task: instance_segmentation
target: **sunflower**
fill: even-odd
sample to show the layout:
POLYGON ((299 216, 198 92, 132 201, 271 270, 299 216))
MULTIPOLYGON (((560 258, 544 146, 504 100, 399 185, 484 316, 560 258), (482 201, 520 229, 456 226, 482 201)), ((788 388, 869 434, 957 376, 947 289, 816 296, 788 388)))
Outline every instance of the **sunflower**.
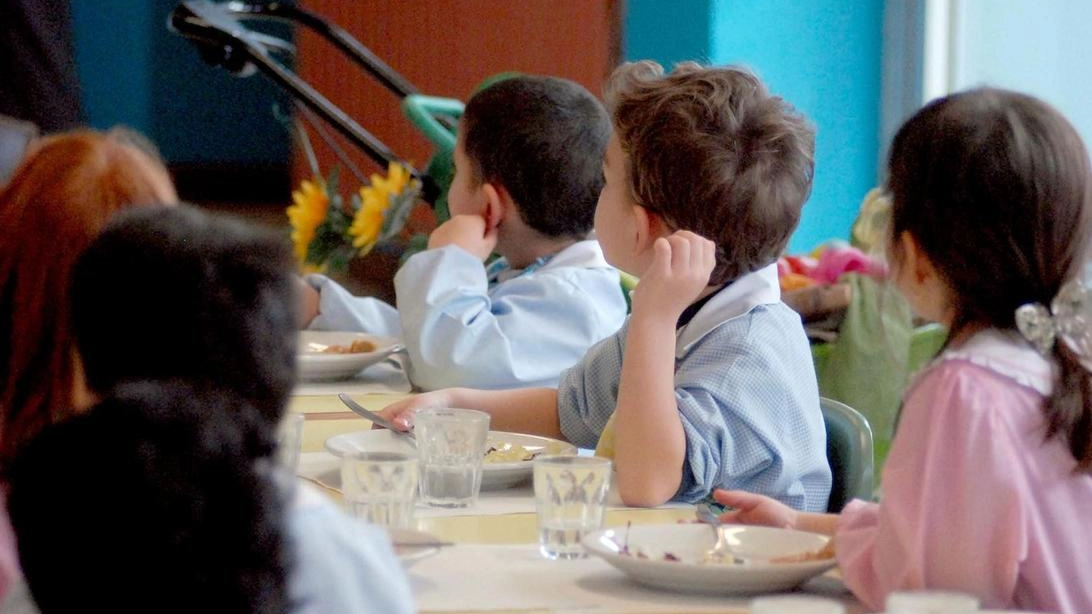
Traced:
POLYGON ((386 177, 376 174, 371 175, 370 184, 361 188, 359 194, 361 206, 354 216, 352 223, 348 230, 354 247, 366 253, 372 244, 377 241, 382 230, 385 216, 397 197, 401 196, 410 184, 412 178, 405 166, 392 161, 388 167, 388 173, 386 177))
POLYGON ((344 199, 338 191, 338 174, 335 169, 326 180, 318 179, 302 182, 299 189, 292 193, 293 203, 287 210, 295 254, 304 272, 312 271, 343 270, 353 258, 366 254, 377 244, 392 237, 403 228, 406 218, 420 193, 421 182, 413 177, 404 165, 391 163, 386 176, 378 174, 372 175, 369 184, 354 194, 349 204, 343 206, 344 199))
POLYGON ((374 185, 362 187, 359 191, 361 206, 354 216, 352 223, 347 231, 352 239, 353 247, 364 251, 377 240, 382 227, 386 210, 390 207, 391 201, 389 194, 384 190, 378 187, 374 185))
POLYGON ((300 190, 292 191, 293 204, 287 208, 286 212, 292 227, 291 238, 293 243, 295 255, 300 263, 305 263, 308 247, 315 236, 316 230, 326 217, 329 203, 329 197, 325 182, 319 180, 314 182, 305 180, 301 184, 300 190))

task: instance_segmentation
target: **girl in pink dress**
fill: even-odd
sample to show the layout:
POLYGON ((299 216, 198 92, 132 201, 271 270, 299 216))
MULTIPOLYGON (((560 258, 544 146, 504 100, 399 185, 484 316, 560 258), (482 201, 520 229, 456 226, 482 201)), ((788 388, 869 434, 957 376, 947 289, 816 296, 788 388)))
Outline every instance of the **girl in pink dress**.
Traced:
POLYGON ((944 589, 976 594, 984 606, 1079 614, 1092 612, 1092 292, 1081 283, 1092 227, 1092 181, 1087 150, 1073 127, 1055 109, 1029 96, 997 89, 979 89, 942 98, 923 108, 901 128, 891 147, 888 186, 892 202, 889 251, 895 283, 920 316, 946 324, 950 332, 945 349, 913 382, 906 393, 898 429, 883 475, 883 497, 879 504, 854 500, 837 515, 798 513, 769 498, 738 491, 717 491, 716 500, 735 509, 721 517, 726 522, 774 525, 829 534, 847 586, 871 609, 882 609, 886 595, 895 590, 944 589))

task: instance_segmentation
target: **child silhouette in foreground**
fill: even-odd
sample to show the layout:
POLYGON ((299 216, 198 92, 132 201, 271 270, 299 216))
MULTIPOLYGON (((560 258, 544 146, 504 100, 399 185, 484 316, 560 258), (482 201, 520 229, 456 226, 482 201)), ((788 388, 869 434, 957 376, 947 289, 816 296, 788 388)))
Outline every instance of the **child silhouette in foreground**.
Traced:
POLYGON ((603 183, 600 162, 611 128, 603 106, 579 84, 559 78, 520 76, 499 81, 472 96, 461 119, 454 154, 455 174, 448 198, 452 218, 432 231, 427 250, 410 257, 394 278, 398 309, 371 297, 354 297, 323 275, 309 275, 304 291, 304 320, 312 329, 357 331, 402 338, 408 350, 408 377, 418 388, 433 389, 456 385, 492 388, 556 385, 560 372, 576 363, 591 345, 618 330, 627 310, 617 271, 607 264, 598 244, 590 238, 597 195, 603 183), (486 266, 484 262, 494 251, 502 257, 486 266))
POLYGON ((627 505, 652 506, 672 500, 699 501, 720 486, 754 489, 802 510, 825 510, 831 482, 825 452, 825 435, 811 353, 799 316, 780 301, 775 262, 796 226, 813 177, 813 131, 805 120, 750 73, 740 69, 681 65, 667 75, 651 61, 619 66, 607 90, 615 129, 604 158, 605 185, 596 209, 596 233, 609 263, 642 279, 633 295, 633 313, 622 330, 591 348, 580 363, 563 373, 559 389, 489 392, 459 388, 426 394, 385 409, 383 415, 408 428, 415 409, 433 404, 477 408, 490 412, 494 428, 559 437, 614 457, 618 490, 627 505))
POLYGON ((839 515, 800 514, 768 498, 739 491, 715 493, 719 501, 738 509, 722 516, 723 521, 773 525, 829 533, 845 582, 870 609, 882 609, 888 592, 910 589, 949 589, 978 595, 984 607, 1085 614, 1092 611, 1092 386, 1089 368, 1092 364, 1092 296, 1081 278, 1092 233, 1092 185, 1087 150, 1073 127, 1055 110, 1037 99, 1004 90, 978 89, 934 101, 909 120, 896 135, 890 155, 888 186, 893 202, 889 240, 895 283, 919 314, 949 327, 948 344, 906 391, 899 425, 883 474, 883 498, 879 504, 852 500, 839 515))
MULTIPOLYGON (((71 287, 73 330, 89 394, 107 409, 119 403, 143 414, 132 419, 152 421, 133 426, 133 437, 151 440, 145 445, 129 440, 118 445, 151 453, 163 446, 163 465, 142 465, 148 458, 105 457, 94 462, 118 464, 148 491, 143 506, 174 500, 172 480, 194 500, 193 516, 149 516, 146 538, 126 532, 124 517, 106 515, 101 521, 58 505, 56 511, 71 517, 62 524, 76 533, 113 530, 136 551, 157 544, 157 560, 119 557, 117 565, 138 568, 133 573, 153 573, 156 565, 166 574, 173 558, 161 548, 189 548, 166 537, 174 529, 207 535, 229 525, 237 528, 250 520, 218 517, 234 509, 258 522, 276 513, 285 566, 265 570, 287 576, 285 589, 291 612, 362 611, 409 612, 414 608, 409 586, 385 531, 345 516, 331 501, 287 476, 275 476, 263 466, 272 464, 276 427, 283 415, 295 380, 297 299, 290 249, 282 237, 233 220, 212 216, 185 205, 136 207, 116 214, 75 263, 71 287), (224 456, 209 457, 211 475, 235 465, 241 474, 222 478, 246 481, 257 499, 242 507, 231 502, 246 492, 233 492, 225 483, 199 480, 175 465, 186 462, 181 443, 169 438, 172 428, 187 431, 178 438, 213 437, 224 421, 239 424, 245 448, 235 452, 231 432, 223 433, 224 456), (190 425, 157 426, 173 409, 192 417, 202 411, 229 414, 190 425), (168 386, 178 381, 189 389, 142 392, 134 399, 121 394, 135 385, 168 386), (254 511, 275 495, 272 510, 254 511), (204 496, 216 512, 195 505, 204 496), (244 466, 241 455, 248 455, 255 468, 244 466), (194 405, 178 396, 195 396, 194 405)), ((121 611, 165 611, 172 604, 149 603, 140 608, 139 598, 156 596, 154 591, 126 593, 115 581, 130 575, 101 565, 103 553, 94 535, 84 535, 86 548, 54 543, 47 528, 41 530, 37 547, 20 534, 37 526, 31 503, 16 511, 19 490, 49 497, 38 489, 57 488, 57 482, 36 483, 36 470, 26 469, 21 486, 12 486, 13 521, 19 548, 34 550, 34 568, 26 569, 28 582, 37 600, 40 587, 49 586, 49 598, 87 597, 86 593, 57 594, 66 581, 77 587, 98 577, 103 600, 120 592, 135 600, 131 609, 81 600, 85 608, 121 611), (55 556, 37 555, 52 548, 55 556)), ((189 574, 198 574, 211 553, 197 550, 187 560, 189 574)), ((126 490, 106 469, 101 477, 86 476, 107 489, 126 490)), ((97 417, 65 433, 105 428, 97 417)), ((194 448, 194 466, 201 464, 211 448, 194 448)), ((211 562, 249 573, 226 556, 211 562)), ((110 511, 114 502, 76 499, 80 504, 106 505, 110 511)), ((93 441, 82 450, 99 450, 93 441)))
POLYGON ((38 608, 43 614, 87 611, 144 612, 206 612, 289 613, 288 572, 291 562, 283 525, 287 507, 275 483, 268 428, 259 412, 234 396, 177 382, 141 382, 122 385, 89 411, 43 430, 16 458, 11 471, 10 516, 18 537, 20 563, 38 608))

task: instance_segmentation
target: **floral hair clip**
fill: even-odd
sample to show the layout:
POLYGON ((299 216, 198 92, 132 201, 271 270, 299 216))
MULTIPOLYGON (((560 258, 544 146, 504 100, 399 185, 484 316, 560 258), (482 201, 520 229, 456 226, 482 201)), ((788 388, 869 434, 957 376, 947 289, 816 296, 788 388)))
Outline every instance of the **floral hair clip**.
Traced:
POLYGON ((1049 309, 1041 303, 1030 303, 1020 306, 1015 313, 1015 319, 1018 330, 1041 354, 1049 354, 1058 337, 1085 362, 1092 357, 1092 328, 1092 293, 1084 284, 1077 280, 1071 280, 1062 286, 1058 293, 1052 301, 1049 309))

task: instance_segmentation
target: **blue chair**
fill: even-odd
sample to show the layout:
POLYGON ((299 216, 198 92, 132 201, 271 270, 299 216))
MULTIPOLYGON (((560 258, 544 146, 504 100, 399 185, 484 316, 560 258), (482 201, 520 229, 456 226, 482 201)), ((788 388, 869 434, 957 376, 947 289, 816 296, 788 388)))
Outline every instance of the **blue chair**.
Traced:
POLYGON ((827 434, 827 456, 833 479, 827 511, 838 514, 849 500, 856 498, 868 501, 872 499, 874 486, 874 453, 872 432, 868 422, 860 413, 843 403, 822 397, 820 403, 827 434))

